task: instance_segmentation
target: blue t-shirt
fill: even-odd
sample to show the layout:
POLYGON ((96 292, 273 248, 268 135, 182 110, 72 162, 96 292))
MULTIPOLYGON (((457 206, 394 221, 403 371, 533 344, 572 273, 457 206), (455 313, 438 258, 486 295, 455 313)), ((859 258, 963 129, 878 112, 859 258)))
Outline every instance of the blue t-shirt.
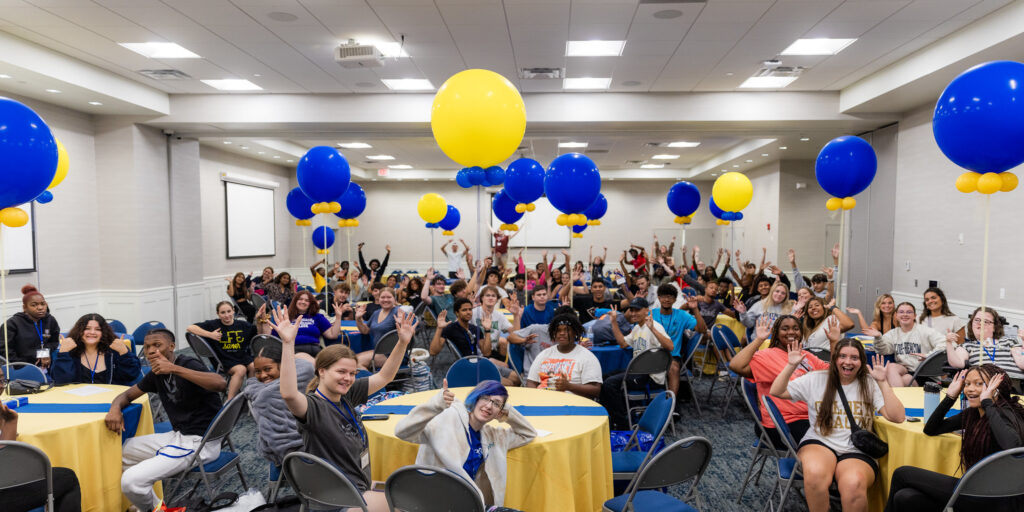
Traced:
POLYGON ((554 317, 554 313, 557 307, 553 302, 550 301, 545 304, 544 310, 539 310, 532 304, 524 308, 521 319, 521 327, 524 328, 534 324, 549 324, 554 317))
MULTIPOLYGON (((314 344, 319 344, 322 333, 330 329, 332 325, 330 321, 322 314, 318 313, 315 317, 303 317, 295 340, 295 345, 314 344)), ((275 329, 271 335, 279 336, 275 329)))
POLYGON ((371 344, 374 348, 381 336, 391 331, 396 329, 395 319, 396 307, 390 310, 383 320, 378 321, 380 309, 372 314, 367 325, 369 328, 369 334, 371 338, 371 344))
POLYGON ((469 443, 470 450, 466 460, 462 468, 468 473, 471 478, 475 479, 480 467, 484 461, 483 449, 479 432, 470 427, 467 433, 467 439, 469 443))
POLYGON ((663 314, 661 308, 651 310, 652 318, 662 326, 672 341, 673 345, 672 356, 681 357, 681 350, 684 344, 685 330, 692 330, 696 328, 697 324, 696 318, 686 311, 676 309, 672 309, 669 314, 663 314))

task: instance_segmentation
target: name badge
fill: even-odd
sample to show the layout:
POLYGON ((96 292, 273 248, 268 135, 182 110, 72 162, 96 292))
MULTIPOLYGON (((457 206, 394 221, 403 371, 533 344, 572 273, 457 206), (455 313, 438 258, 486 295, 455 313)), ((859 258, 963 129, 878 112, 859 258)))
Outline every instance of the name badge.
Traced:
POLYGON ((370 459, 369 455, 368 450, 363 450, 360 457, 361 465, 364 471, 364 473, 368 473, 368 469, 370 464, 370 459))
POLYGON ((41 349, 37 350, 37 359, 51 358, 50 352, 49 350, 45 349, 41 349))

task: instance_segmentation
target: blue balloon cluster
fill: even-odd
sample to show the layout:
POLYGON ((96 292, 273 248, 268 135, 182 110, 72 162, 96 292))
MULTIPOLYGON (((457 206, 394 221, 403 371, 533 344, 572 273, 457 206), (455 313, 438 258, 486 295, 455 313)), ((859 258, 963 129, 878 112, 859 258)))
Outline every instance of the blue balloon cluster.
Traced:
POLYGON ((606 198, 603 194, 598 194, 598 198, 594 202, 584 213, 585 217, 589 220, 597 220, 601 218, 606 214, 608 206, 608 202, 606 198))
POLYGON ((854 136, 842 136, 834 139, 825 145, 819 153, 815 166, 815 173, 817 181, 826 192, 835 197, 840 198, 852 197, 866 189, 873 180, 877 167, 877 158, 871 145, 862 138, 854 136))
POLYGON ((1009 61, 995 61, 978 65, 957 76, 944 90, 935 107, 932 126, 935 140, 942 151, 951 161, 959 166, 978 173, 1000 173, 1024 163, 1024 63, 1009 61))
POLYGON ((353 182, 348 187, 344 194, 336 200, 341 206, 341 211, 334 214, 343 219, 353 219, 359 216, 365 209, 367 202, 365 191, 361 186, 353 182))
POLYGON ((51 202, 53 199, 53 194, 48 190, 43 192, 37 197, 36 197, 35 201, 41 204, 45 204, 51 202))
POLYGON ((716 205, 713 198, 709 198, 709 210, 713 217, 725 221, 735 221, 742 220, 743 216, 742 212, 726 212, 716 205))
POLYGON ((426 222, 425 227, 429 229, 434 229, 439 227, 439 223, 427 223, 426 222))
POLYGON ((333 231, 324 226, 319 226, 312 232, 312 242, 315 247, 322 250, 330 248, 335 243, 335 235, 333 231))
POLYGON ((460 169, 456 176, 456 181, 459 186, 463 188, 469 188, 475 186, 496 186, 504 183, 506 175, 505 170, 498 166, 492 166, 485 169, 477 166, 460 169))
POLYGON ((510 197, 503 188, 493 199, 492 208, 496 217, 504 224, 513 224, 522 218, 523 213, 516 211, 517 202, 510 197))
POLYGON ((681 217, 686 217, 691 215, 697 211, 700 205, 701 195, 699 190, 695 184, 685 181, 674 184, 670 189, 667 196, 667 203, 670 210, 674 215, 681 217))
POLYGON ((336 149, 328 146, 317 146, 312 148, 300 159, 297 169, 297 180, 300 188, 306 196, 316 202, 329 202, 336 201, 347 189, 351 180, 351 174, 348 162, 336 149))
POLYGON ((572 226, 572 231, 575 233, 581 233, 585 230, 587 229, 588 225, 584 224, 582 225, 576 225, 572 226))
POLYGON ((286 207, 289 213, 294 217, 300 220, 311 219, 314 215, 311 210, 314 203, 302 191, 299 187, 295 187, 286 195, 286 207))
POLYGON ((439 227, 446 231, 453 231, 460 224, 461 218, 459 210, 454 205, 448 205, 446 215, 438 224, 439 227))
POLYGON ((591 206, 600 194, 601 180, 597 166, 590 158, 578 153, 569 153, 557 157, 550 165, 544 179, 544 192, 552 205, 560 211, 566 214, 581 214, 591 206))
POLYGON ((58 159, 57 145, 49 127, 34 111, 17 101, 0 97, 0 179, 0 209, 16 206, 33 200, 46 190, 55 177, 58 159))
POLYGON ((504 187, 509 196, 519 204, 529 204, 539 199, 544 193, 544 178, 545 172, 543 166, 535 160, 527 158, 520 158, 509 165, 506 174, 504 187))

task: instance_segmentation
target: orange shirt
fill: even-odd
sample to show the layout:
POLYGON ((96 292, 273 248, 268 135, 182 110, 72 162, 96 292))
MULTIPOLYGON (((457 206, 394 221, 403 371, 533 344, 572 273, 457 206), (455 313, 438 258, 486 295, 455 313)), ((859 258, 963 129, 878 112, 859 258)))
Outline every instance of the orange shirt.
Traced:
MULTIPOLYGON (((788 356, 787 351, 781 348, 762 349, 754 354, 750 363, 750 369, 754 376, 753 382, 756 384, 762 421, 762 425, 768 428, 774 428, 774 424, 764 405, 760 400, 762 396, 770 396, 770 389, 775 379, 782 371, 788 362, 788 356)), ((787 424, 795 421, 808 419, 807 403, 789 401, 772 397, 787 424)), ((806 358, 790 377, 791 381, 809 372, 829 368, 829 364, 822 361, 808 351, 802 351, 806 358)))

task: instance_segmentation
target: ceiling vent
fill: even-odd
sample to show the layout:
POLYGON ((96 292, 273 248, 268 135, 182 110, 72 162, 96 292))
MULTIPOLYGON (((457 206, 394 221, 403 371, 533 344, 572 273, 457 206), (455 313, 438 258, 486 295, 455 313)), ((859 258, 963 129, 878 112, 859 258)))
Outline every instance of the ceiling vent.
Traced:
POLYGON ((609 149, 586 149, 584 154, 605 154, 609 153, 609 149))
POLYGON ((564 68, 538 67, 532 68, 521 68, 519 76, 523 79, 561 79, 565 77, 564 68))
POLYGON ((667 143, 663 142, 648 142, 644 144, 644 147, 648 148, 652 148, 663 147, 667 146, 667 143))
POLYGON ((760 69, 760 70, 751 76, 755 77, 799 77, 805 68, 801 66, 777 66, 775 67, 768 67, 760 69))
POLYGON ((335 49, 334 57, 336 62, 343 68, 374 68, 383 67, 385 58, 382 52, 375 45, 364 45, 351 42, 340 45, 335 49))
POLYGON ((179 70, 173 69, 143 69, 136 72, 153 80, 189 80, 193 78, 191 76, 179 70))

